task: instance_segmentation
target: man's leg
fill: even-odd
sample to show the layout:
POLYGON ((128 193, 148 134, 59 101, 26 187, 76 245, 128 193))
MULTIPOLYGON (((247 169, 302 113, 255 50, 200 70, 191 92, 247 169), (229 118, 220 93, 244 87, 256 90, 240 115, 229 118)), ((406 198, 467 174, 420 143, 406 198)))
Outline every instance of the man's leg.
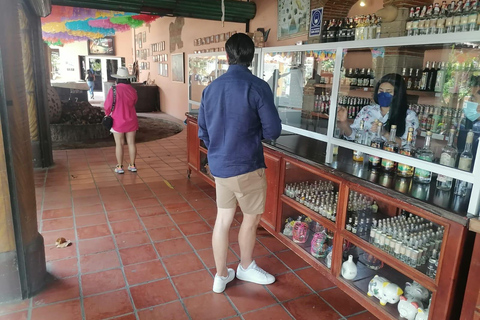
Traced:
POLYGON ((245 269, 252 263, 253 259, 253 252, 256 240, 256 236, 257 228, 261 218, 261 214, 244 214, 242 223, 240 229, 238 238, 239 242, 241 257, 240 265, 245 269))
POLYGON ((217 275, 224 277, 229 275, 228 274, 226 263, 229 243, 229 230, 235 214, 236 208, 230 209, 217 208, 217 215, 213 232, 212 239, 212 244, 215 263, 217 271, 217 275))

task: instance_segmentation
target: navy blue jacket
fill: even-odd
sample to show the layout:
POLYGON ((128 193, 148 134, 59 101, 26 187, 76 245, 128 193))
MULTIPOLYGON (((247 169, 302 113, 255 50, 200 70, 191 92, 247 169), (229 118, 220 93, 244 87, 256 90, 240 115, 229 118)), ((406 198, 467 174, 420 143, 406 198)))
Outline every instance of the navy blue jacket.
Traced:
POLYGON ((231 177, 247 173, 265 167, 263 152, 262 139, 268 139, 272 140, 278 138, 281 132, 281 121, 277 110, 274 104, 272 91, 266 82, 253 75, 247 67, 239 65, 231 65, 226 73, 212 82, 203 92, 198 118, 199 128, 198 132, 199 138, 203 140, 208 149, 208 158, 210 170, 213 176, 223 178, 231 177))

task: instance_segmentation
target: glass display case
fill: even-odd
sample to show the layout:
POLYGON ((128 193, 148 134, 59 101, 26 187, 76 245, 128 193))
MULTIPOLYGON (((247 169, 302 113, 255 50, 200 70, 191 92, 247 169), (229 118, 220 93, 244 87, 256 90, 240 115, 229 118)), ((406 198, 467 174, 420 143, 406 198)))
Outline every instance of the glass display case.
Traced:
POLYGON ((477 110, 480 97, 480 31, 450 34, 368 40, 360 42, 343 42, 271 48, 263 48, 263 79, 271 85, 284 130, 300 135, 326 142, 325 163, 351 174, 353 165, 364 173, 362 178, 382 175, 384 184, 399 183, 407 194, 451 210, 457 202, 464 205, 453 212, 478 215, 480 194, 480 167, 475 165, 480 127, 477 110), (393 93, 394 98, 391 109, 380 108, 377 92, 386 90, 381 83, 394 83, 393 79, 402 86, 388 88, 389 92, 380 95, 389 98, 387 93, 393 93), (437 193, 444 195, 433 200, 432 195, 437 193))
MULTIPOLYGON (((228 69, 228 62, 226 52, 210 52, 206 53, 188 54, 188 88, 189 110, 190 113, 197 113, 200 105, 203 90, 215 79, 225 73, 228 69)), ((249 68, 253 74, 258 75, 259 71, 261 52, 261 48, 256 48, 254 58, 251 67, 249 68)))

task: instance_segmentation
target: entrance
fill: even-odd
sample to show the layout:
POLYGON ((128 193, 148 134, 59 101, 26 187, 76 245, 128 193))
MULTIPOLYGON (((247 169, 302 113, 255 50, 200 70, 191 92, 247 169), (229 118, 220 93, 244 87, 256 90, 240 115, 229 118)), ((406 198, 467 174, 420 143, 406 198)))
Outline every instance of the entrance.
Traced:
MULTIPOLYGON (((106 96, 105 87, 105 82, 112 82, 116 79, 110 76, 116 73, 118 68, 121 64, 122 58, 118 57, 108 57, 87 56, 88 65, 87 68, 93 68, 95 75, 95 85, 94 92, 103 92, 106 96)), ((107 89, 111 87, 108 85, 107 89)))

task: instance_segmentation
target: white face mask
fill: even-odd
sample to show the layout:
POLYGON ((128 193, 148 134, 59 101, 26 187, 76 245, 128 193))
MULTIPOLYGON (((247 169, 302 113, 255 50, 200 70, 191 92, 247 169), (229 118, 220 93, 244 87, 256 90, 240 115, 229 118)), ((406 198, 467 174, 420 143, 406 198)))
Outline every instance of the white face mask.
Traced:
POLYGON ((463 106, 463 108, 466 118, 470 120, 471 121, 476 121, 479 117, 480 119, 480 114, 477 110, 478 106, 478 103, 470 101, 464 101, 463 106))

